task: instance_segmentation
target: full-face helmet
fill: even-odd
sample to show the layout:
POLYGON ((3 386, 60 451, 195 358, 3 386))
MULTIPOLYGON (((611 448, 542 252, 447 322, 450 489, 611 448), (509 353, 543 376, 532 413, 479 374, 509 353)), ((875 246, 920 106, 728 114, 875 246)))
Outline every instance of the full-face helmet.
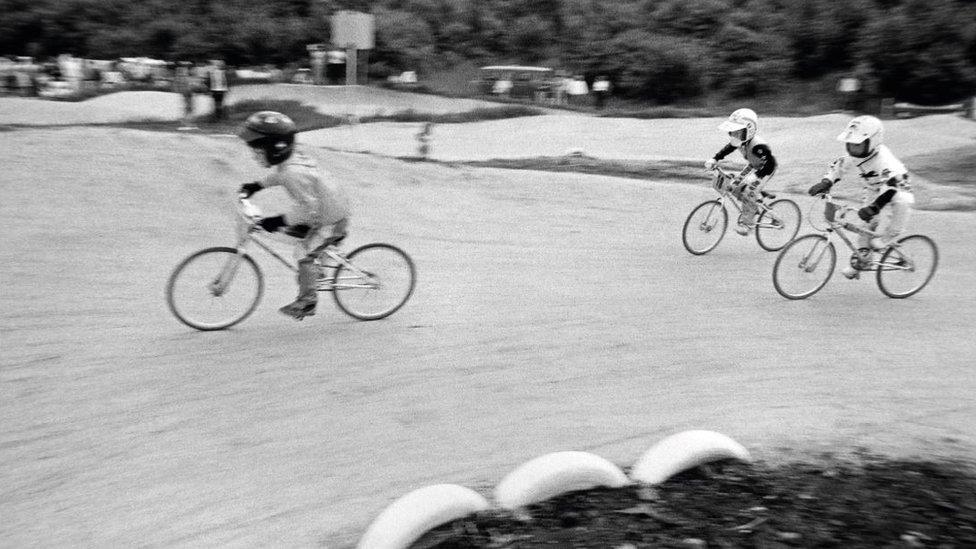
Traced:
POLYGON ((288 158, 292 152, 297 131, 295 123, 286 115, 273 111, 262 111, 250 115, 244 123, 238 134, 255 153, 259 161, 269 166, 279 164, 288 158))
POLYGON ((718 126, 718 129, 729 134, 731 144, 737 147, 751 140, 756 134, 758 127, 758 117, 752 109, 744 108, 735 110, 728 119, 718 126))
POLYGON ((853 118, 842 133, 837 136, 837 140, 845 143, 848 154, 853 157, 864 158, 872 155, 883 142, 884 133, 882 121, 873 116, 864 115, 853 118))

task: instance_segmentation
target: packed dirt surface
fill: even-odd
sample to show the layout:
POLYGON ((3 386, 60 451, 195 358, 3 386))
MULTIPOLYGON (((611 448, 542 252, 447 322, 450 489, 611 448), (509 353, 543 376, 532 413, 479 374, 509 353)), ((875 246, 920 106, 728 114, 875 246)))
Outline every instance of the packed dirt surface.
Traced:
MULTIPOLYGON (((296 290, 291 274, 256 250, 268 284, 260 309, 237 328, 217 333, 195 332, 178 323, 166 309, 162 291, 172 268, 186 255, 205 246, 232 244, 234 190, 262 173, 234 138, 105 128, 22 128, 0 132, 5 161, 0 212, 9 230, 0 243, 0 546, 350 546, 388 503, 413 489, 442 481, 487 490, 517 465, 551 451, 583 449, 628 466, 662 437, 686 429, 711 429, 730 435, 764 460, 861 447, 889 455, 969 457, 976 452, 973 355, 976 312, 975 216, 971 213, 918 211, 911 230, 932 236, 940 246, 941 265, 931 285, 907 301, 884 298, 872 280, 835 280, 806 302, 784 301, 771 286, 773 254, 761 251, 754 239, 729 234, 714 253, 694 258, 681 247, 680 229, 689 210, 711 195, 704 184, 454 167, 313 148, 332 176, 350 185, 355 211, 348 247, 374 241, 389 241, 409 251, 418 266, 418 287, 410 302, 392 317, 372 324, 345 317, 327 300, 317 316, 298 324, 276 313, 296 290)), ((257 196, 271 212, 283 199, 271 189, 257 196)), ((482 138, 487 148, 514 134, 497 132, 482 138)), ((796 196, 806 214, 811 198, 796 196)))

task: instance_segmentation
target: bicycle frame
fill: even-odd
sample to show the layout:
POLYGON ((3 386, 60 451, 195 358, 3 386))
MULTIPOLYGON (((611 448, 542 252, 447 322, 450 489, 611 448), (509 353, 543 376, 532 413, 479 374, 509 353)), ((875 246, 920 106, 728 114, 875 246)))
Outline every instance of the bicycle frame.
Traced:
MULTIPOLYGON (((317 260, 318 264, 323 270, 319 278, 318 291, 333 291, 339 289, 372 289, 378 286, 372 274, 360 269, 348 261, 345 256, 330 244, 321 253, 317 260), (350 271, 350 276, 342 277, 343 281, 350 280, 358 280, 363 282, 357 283, 341 282, 329 273, 335 271, 340 265, 350 271), (325 263, 321 260, 323 255, 330 259, 332 263, 325 263)), ((257 221, 260 217, 257 208, 245 198, 239 197, 239 213, 247 225, 246 229, 242 231, 235 246, 237 260, 231 265, 225 266, 215 284, 222 291, 232 280, 240 261, 240 257, 244 255, 248 243, 253 243, 290 270, 297 273, 298 269, 296 265, 287 259, 255 233, 260 230, 257 225, 257 221)))
MULTIPOLYGON (((845 218, 848 213, 855 212, 855 208, 833 201, 830 195, 824 194, 823 199, 827 204, 824 215, 827 222, 827 227, 817 227, 811 220, 810 224, 815 230, 826 234, 829 242, 831 234, 837 235, 845 244, 853 254, 860 255, 857 247, 850 236, 845 233, 849 232, 873 238, 879 237, 880 233, 870 230, 865 227, 846 220, 845 218)), ((860 270, 873 270, 877 269, 890 270, 914 270, 914 265, 910 262, 906 265, 900 264, 884 263, 874 258, 872 253, 868 258, 860 258, 864 263, 860 270)), ((895 249, 899 247, 896 241, 887 246, 895 249)), ((814 219, 811 214, 808 219, 814 219)), ((871 251, 885 251, 883 249, 871 251)))
MULTIPOLYGON (((772 221, 757 221, 754 227, 761 228, 783 228, 782 221, 768 207, 762 200, 762 198, 773 198, 776 196, 764 191, 760 191, 761 197, 756 203, 757 209, 756 214, 758 220, 762 220, 767 217, 772 221)), ((713 184, 713 187, 719 195, 718 201, 724 208, 727 203, 731 204, 740 216, 743 210, 741 203, 741 199, 737 198, 730 189, 726 188, 725 184, 719 186, 713 184)), ((731 172, 716 166, 713 170, 718 174, 719 179, 724 183, 735 179, 736 175, 731 172)))

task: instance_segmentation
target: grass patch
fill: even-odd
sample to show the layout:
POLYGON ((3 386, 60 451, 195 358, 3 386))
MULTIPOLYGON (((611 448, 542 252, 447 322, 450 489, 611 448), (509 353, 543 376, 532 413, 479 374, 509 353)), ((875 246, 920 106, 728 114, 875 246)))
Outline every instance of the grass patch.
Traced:
POLYGON ((697 107, 654 106, 635 109, 617 108, 613 108, 597 112, 598 117, 622 118, 649 119, 674 118, 689 118, 720 117, 729 114, 724 110, 720 110, 716 108, 697 107))
POLYGON ((976 189, 976 147, 967 146, 954 149, 943 150, 935 153, 914 156, 909 159, 910 169, 925 178, 939 184, 951 185, 976 189))
POLYGON ((307 131, 338 126, 346 122, 344 118, 320 113, 313 107, 295 100, 282 100, 261 99, 257 100, 247 100, 234 103, 227 107, 226 118, 222 120, 215 120, 209 115, 195 117, 194 122, 201 130, 210 133, 235 133, 248 116, 256 112, 268 110, 280 112, 291 118, 295 123, 299 131, 307 131))
POLYGON ((900 460, 861 455, 844 459, 825 456, 810 462, 796 462, 778 465, 731 462, 712 464, 682 473, 653 488, 634 486, 617 489, 596 489, 571 493, 531 506, 518 516, 506 511, 490 510, 446 525, 428 533, 411 547, 444 549, 504 547, 527 549, 550 547, 599 548, 645 547, 666 548, 711 547, 740 548, 777 547, 976 547, 976 471, 971 463, 950 461, 900 460))
POLYGON ((571 172, 639 179, 656 179, 673 178, 706 181, 700 162, 662 160, 650 161, 607 160, 580 155, 569 155, 556 157, 539 157, 508 159, 493 159, 482 161, 459 162, 467 166, 559 172, 571 172))
POLYGON ((544 113, 539 109, 525 105, 506 105, 502 106, 478 108, 464 112, 439 114, 420 112, 410 109, 402 111, 389 115, 382 115, 365 117, 359 120, 364 123, 386 121, 411 123, 416 122, 429 122, 443 124, 465 123, 541 115, 544 113))

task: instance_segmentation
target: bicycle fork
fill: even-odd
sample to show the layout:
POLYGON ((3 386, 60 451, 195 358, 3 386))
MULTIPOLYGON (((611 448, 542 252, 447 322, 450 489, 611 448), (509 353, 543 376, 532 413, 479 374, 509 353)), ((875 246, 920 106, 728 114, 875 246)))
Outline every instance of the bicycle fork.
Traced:
POLYGON ((217 276, 208 286, 208 288, 214 297, 220 297, 226 292, 237 273, 243 257, 245 253, 244 248, 246 243, 249 239, 245 236, 238 241, 235 247, 236 252, 234 256, 228 259, 221 269, 217 276))
POLYGON ((811 273, 816 270, 830 245, 829 238, 823 238, 816 241, 810 251, 802 257, 798 266, 803 271, 807 273, 811 273))

